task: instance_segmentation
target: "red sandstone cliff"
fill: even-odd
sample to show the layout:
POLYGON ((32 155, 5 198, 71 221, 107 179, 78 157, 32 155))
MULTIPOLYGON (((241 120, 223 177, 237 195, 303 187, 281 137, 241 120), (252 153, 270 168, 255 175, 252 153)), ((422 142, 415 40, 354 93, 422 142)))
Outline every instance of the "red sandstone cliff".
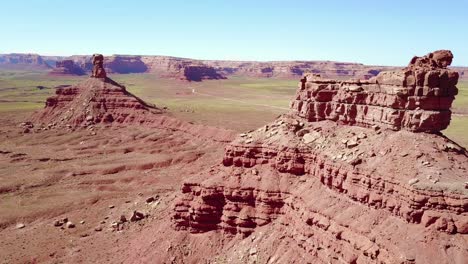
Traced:
MULTIPOLYGON (((225 240, 217 252, 217 259, 224 259, 236 264, 251 261, 242 257, 236 258, 246 245, 256 250, 249 254, 264 263, 463 263, 468 257, 468 191, 466 183, 468 172, 468 155, 466 150, 438 133, 450 122, 450 106, 456 92, 457 74, 445 68, 453 56, 447 51, 438 51, 419 58, 415 58, 408 67, 400 71, 380 73, 377 77, 366 82, 325 80, 312 75, 305 75, 291 105, 291 111, 274 122, 254 131, 240 135, 226 147, 223 164, 209 169, 186 181, 181 188, 181 195, 174 204, 173 227, 181 232, 204 233, 211 231, 221 234, 225 240), (428 131, 433 133, 413 133, 417 131, 428 131), (229 240, 238 240, 234 245, 229 240)), ((211 256, 199 256, 200 259, 210 260, 211 256)))

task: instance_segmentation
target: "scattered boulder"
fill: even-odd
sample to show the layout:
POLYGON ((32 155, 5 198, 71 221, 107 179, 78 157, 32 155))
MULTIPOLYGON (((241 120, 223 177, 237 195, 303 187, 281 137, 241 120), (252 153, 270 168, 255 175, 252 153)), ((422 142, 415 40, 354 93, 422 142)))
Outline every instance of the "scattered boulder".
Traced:
POLYGON ((144 214, 140 212, 135 210, 132 215, 130 219, 131 222, 134 222, 139 221, 145 218, 145 215, 144 214))

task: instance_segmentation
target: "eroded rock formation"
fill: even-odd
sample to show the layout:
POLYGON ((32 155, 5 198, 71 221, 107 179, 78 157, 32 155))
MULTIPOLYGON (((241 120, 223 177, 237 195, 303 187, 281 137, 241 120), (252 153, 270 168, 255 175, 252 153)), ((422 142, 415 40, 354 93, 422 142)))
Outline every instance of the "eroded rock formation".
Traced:
POLYGON ((320 263, 460 263, 468 256, 466 249, 466 236, 468 232, 468 191, 466 187, 468 156, 466 150, 444 137, 434 133, 413 133, 417 131, 441 131, 450 121, 450 105, 456 93, 457 75, 445 68, 449 63, 449 52, 435 52, 415 61, 402 71, 381 73, 374 79, 367 81, 349 81, 341 82, 319 78, 308 74, 300 84, 290 112, 258 130, 240 135, 226 147, 223 163, 187 180, 182 186, 181 195, 174 205, 173 222, 175 229, 198 233, 215 231, 227 236, 253 237, 251 241, 256 239, 255 246, 265 260, 275 259, 278 263, 294 261, 320 263), (278 240, 287 243, 287 254, 277 254, 278 240))
POLYGON ((103 55, 99 54, 94 54, 92 58, 93 64, 93 68, 91 77, 98 78, 105 78, 107 77, 106 72, 104 68, 104 59, 103 55))
POLYGON ((301 84, 301 88, 296 94, 291 106, 297 115, 310 121, 331 120, 344 124, 357 125, 369 127, 378 126, 398 130, 403 129, 418 132, 424 131, 435 132, 445 129, 449 125, 451 114, 450 108, 458 90, 456 86, 458 79, 458 73, 446 68, 450 64, 453 57, 449 51, 437 51, 421 58, 415 57, 405 69, 396 71, 379 73, 376 77, 369 80, 362 80, 339 81, 331 79, 326 79, 314 74, 306 74, 305 83, 301 84))
POLYGON ((49 129, 56 128, 67 128, 72 129, 89 128, 100 125, 108 126, 111 125, 142 125, 155 128, 181 131, 195 137, 208 138, 215 141, 228 142, 232 140, 234 136, 233 132, 229 130, 199 125, 181 121, 164 114, 166 111, 155 106, 147 103, 129 92, 121 85, 106 76, 104 69, 102 67, 103 55, 95 55, 94 64, 93 76, 75 85, 56 88, 56 95, 51 97, 47 98, 44 109, 35 112, 30 119, 35 128, 49 129))

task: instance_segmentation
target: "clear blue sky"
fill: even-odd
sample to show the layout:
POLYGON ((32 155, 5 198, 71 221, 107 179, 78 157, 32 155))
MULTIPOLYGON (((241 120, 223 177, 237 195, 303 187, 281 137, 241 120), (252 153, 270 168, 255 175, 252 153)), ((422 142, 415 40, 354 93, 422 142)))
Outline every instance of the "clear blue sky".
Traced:
POLYGON ((255 60, 332 60, 384 65, 406 65, 413 55, 422 55, 437 49, 451 49, 455 56, 454 65, 468 65, 468 0, 451 1, 394 0, 390 1, 346 0, 324 0, 320 1, 304 0, 224 0, 186 0, 149 1, 137 0, 120 1, 116 0, 62 0, 1 0, 0 33, 0 53, 21 52, 30 52, 48 55, 63 55, 101 53, 108 54, 131 54, 164 55, 204 59, 255 60))

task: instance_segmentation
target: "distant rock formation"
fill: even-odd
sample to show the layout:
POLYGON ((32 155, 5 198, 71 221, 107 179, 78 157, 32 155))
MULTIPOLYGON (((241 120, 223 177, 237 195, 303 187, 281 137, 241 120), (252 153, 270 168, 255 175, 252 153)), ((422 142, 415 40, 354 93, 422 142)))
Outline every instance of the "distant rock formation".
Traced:
POLYGON ((116 73, 120 74, 135 73, 145 73, 148 69, 141 59, 141 56, 123 56, 115 55, 106 58, 104 62, 104 66, 108 73, 116 73))
MULTIPOLYGON (((184 68, 195 65, 203 65, 208 68, 211 67, 217 74, 209 74, 206 76, 221 76, 226 77, 233 76, 263 78, 276 78, 295 79, 307 73, 318 74, 325 78, 352 78, 365 80, 375 76, 381 71, 385 71, 402 69, 402 67, 375 66, 353 63, 326 61, 271 61, 267 62, 247 61, 198 60, 194 59, 165 56, 143 56, 121 55, 113 55, 105 58, 104 63, 104 68, 107 73, 117 73, 121 74, 132 73, 151 73, 156 74, 162 78, 184 78, 184 68)), ((18 69, 32 67, 52 68, 48 65, 54 66, 57 61, 68 60, 72 60, 84 71, 88 73, 92 72, 93 66, 91 62, 91 56, 85 55, 76 55, 68 57, 52 56, 42 56, 31 54, 0 54, 0 66, 9 68, 13 67, 18 69), (33 59, 35 56, 38 56, 42 58, 33 59)), ((459 72, 460 78, 468 78, 468 67, 451 67, 452 70, 459 72)))
POLYGON ((450 64, 453 57, 449 51, 437 51, 426 56, 413 58, 409 66, 402 70, 380 73, 375 77, 368 80, 362 80, 339 81, 331 79, 324 79, 317 75, 311 74, 305 74, 306 81, 297 92, 291 106, 298 116, 306 119, 310 122, 325 120, 330 120, 345 124, 369 127, 376 126, 398 130, 403 129, 418 132, 435 132, 440 131, 448 127, 451 116, 450 108, 458 90, 456 86, 458 79, 458 73, 447 68, 450 64))
MULTIPOLYGON (((415 59, 406 69, 390 72, 383 72, 369 81, 337 81, 306 74, 291 105, 291 111, 266 126, 240 135, 226 147, 222 163, 184 181, 179 198, 175 201, 172 220, 175 229, 192 233, 220 232, 225 243, 236 251, 240 243, 232 244, 228 239, 251 237, 242 241, 246 245, 254 245, 259 259, 274 259, 278 263, 298 262, 303 263, 374 263, 449 263, 461 261, 467 257, 465 236, 468 232, 468 192, 466 178, 468 167, 468 154, 466 150, 438 133, 412 133, 422 131, 437 132, 447 126, 450 120, 450 105, 456 93, 457 74, 445 67, 450 64, 450 55, 446 52, 435 52, 427 56, 415 59), (450 241, 450 251, 446 250, 447 241, 450 241), (409 233, 412 240, 404 239, 409 233)), ((218 256, 223 256, 225 249, 220 249, 218 256)))
POLYGON ((49 66, 40 55, 36 54, 25 54, 13 53, 11 54, 0 54, 0 65, 7 68, 18 69, 32 69, 30 68, 46 69, 50 68, 49 66))
POLYGON ((97 77, 91 77, 75 85, 58 87, 55 95, 47 98, 44 109, 36 111, 30 118, 27 123, 33 124, 34 129, 61 129, 66 128, 71 129, 90 128, 95 126, 126 125, 143 125, 156 128, 182 131, 196 137, 201 137, 216 141, 229 142, 234 136, 233 132, 229 130, 188 123, 165 115, 166 110, 147 103, 129 92, 121 85, 106 76, 102 67, 103 55, 94 55, 94 68, 93 75, 97 77))
POLYGON ((98 78, 105 78, 107 77, 106 72, 104 68, 104 58, 102 54, 94 54, 92 58, 93 68, 91 77, 98 78))
POLYGON ((86 74, 84 70, 80 67, 72 60, 64 60, 60 61, 56 61, 56 67, 52 70, 50 74, 53 75, 84 75, 86 74))
POLYGON ((212 67, 207 66, 203 65, 188 65, 190 66, 185 66, 183 69, 183 75, 182 79, 189 81, 194 81, 198 82, 204 80, 209 80, 226 79, 226 77, 220 74, 212 67))

